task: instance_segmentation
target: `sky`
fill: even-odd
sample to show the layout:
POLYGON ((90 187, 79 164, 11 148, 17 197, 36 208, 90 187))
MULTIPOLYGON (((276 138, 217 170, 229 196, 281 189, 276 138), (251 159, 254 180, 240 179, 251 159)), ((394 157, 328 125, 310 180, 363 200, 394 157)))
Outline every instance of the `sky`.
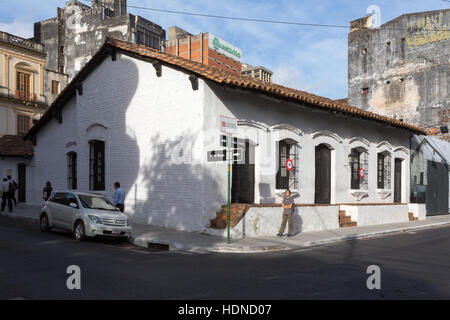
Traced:
MULTIPOLYGON (((347 97, 347 42, 348 28, 329 28, 249 22, 190 16, 128 8, 129 13, 139 15, 167 29, 175 25, 193 34, 210 32, 243 50, 243 62, 256 66, 261 65, 274 72, 273 82, 334 99, 347 97)), ((400 15, 407 13, 450 8, 450 3, 442 0, 314 0, 282 0, 278 1, 260 0, 228 0, 224 1, 210 0, 128 0, 128 5, 170 10, 249 18, 323 24, 346 25, 351 21, 367 15, 367 9, 374 5, 380 7, 380 19, 382 24, 400 15)), ((33 22, 56 17, 56 7, 64 7, 66 0, 0 0, 0 30, 20 36, 28 38, 33 36, 33 22)), ((81 1, 88 4, 91 1, 81 1)))

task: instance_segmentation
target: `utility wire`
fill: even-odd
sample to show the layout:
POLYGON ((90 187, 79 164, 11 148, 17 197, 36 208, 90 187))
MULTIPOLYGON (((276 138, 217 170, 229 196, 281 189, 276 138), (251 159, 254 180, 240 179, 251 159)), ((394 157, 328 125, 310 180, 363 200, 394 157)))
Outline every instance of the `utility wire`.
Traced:
MULTIPOLYGON (((265 23, 278 24, 290 25, 307 26, 317 27, 338 28, 348 29, 351 27, 348 25, 324 24, 296 22, 288 21, 270 20, 241 17, 224 16, 199 13, 178 11, 172 10, 162 9, 146 7, 139 6, 127 5, 127 7, 136 9, 145 10, 168 13, 201 17, 221 19, 231 20, 235 20, 253 22, 265 23)), ((435 32, 450 32, 450 29, 440 29, 430 30, 418 28, 396 28, 382 27, 381 29, 386 30, 409 31, 422 31, 435 32)), ((360 27, 360 29, 372 29, 365 27, 360 27)))
MULTIPOLYGON (((348 25, 326 24, 298 22, 288 21, 270 20, 240 17, 225 16, 208 14, 189 12, 180 11, 145 7, 139 6, 127 5, 128 8, 132 8, 136 9, 167 13, 200 17, 242 21, 264 23, 277 24, 290 25, 305 26, 318 27, 335 28, 348 29, 351 27, 348 25)), ((383 27, 378 29, 398 31, 412 31, 416 32, 420 31, 437 32, 450 32, 450 29, 440 29, 430 30, 418 28, 395 28, 383 27)), ((372 30, 371 28, 363 27, 359 27, 359 29, 365 29, 372 30)), ((450 2, 450 0, 441 0, 443 1, 450 2)), ((82 0, 80 1, 90 2, 86 0, 82 0)))

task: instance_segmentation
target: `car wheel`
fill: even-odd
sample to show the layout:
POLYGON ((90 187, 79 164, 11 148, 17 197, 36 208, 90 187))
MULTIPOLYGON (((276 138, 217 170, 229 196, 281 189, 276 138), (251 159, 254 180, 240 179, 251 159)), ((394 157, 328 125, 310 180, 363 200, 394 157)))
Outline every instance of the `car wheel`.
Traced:
POLYGON ((86 238, 85 227, 83 222, 82 221, 78 221, 75 225, 74 230, 74 236, 76 240, 81 241, 85 239, 86 238))
POLYGON ((43 232, 47 232, 51 231, 51 227, 50 227, 48 218, 47 214, 42 214, 40 218, 40 230, 43 232))

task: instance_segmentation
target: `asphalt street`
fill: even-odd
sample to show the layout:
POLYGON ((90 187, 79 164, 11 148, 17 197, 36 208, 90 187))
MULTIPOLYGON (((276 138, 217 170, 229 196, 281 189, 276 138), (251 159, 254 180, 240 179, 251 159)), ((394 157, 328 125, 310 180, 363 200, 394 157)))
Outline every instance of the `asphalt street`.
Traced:
POLYGON ((0 299, 450 299, 450 227, 435 228, 300 250, 252 254, 166 252, 136 247, 129 243, 95 239, 84 242, 76 242, 69 233, 60 232, 40 233, 39 224, 0 216, 0 299), (69 275, 65 272, 69 265, 78 265, 81 270, 81 290, 69 290, 65 284, 69 275), (368 290, 366 281, 369 276, 366 272, 369 265, 378 265, 381 271, 381 289, 368 290))

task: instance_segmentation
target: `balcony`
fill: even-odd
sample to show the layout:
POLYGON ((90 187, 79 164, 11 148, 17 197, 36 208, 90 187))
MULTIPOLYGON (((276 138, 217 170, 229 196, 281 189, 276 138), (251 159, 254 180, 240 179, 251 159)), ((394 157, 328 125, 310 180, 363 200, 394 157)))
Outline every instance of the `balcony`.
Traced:
POLYGON ((28 92, 16 90, 15 93, 15 99, 21 100, 22 101, 26 101, 35 103, 37 102, 36 95, 37 94, 32 94, 28 92))
POLYGON ((32 40, 27 39, 23 38, 4 32, 0 32, 0 41, 2 41, 10 44, 29 49, 43 53, 44 52, 43 47, 43 45, 32 40))

